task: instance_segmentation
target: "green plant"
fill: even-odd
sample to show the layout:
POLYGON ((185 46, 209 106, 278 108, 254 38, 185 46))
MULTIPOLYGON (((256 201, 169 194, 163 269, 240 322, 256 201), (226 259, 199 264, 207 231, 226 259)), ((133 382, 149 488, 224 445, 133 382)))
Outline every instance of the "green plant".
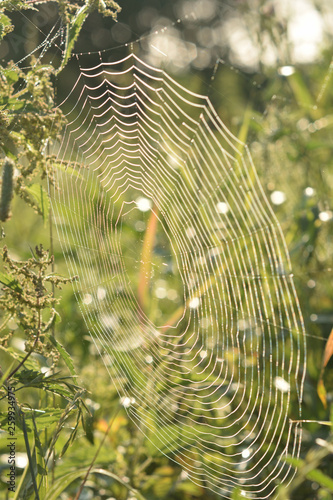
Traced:
MULTIPOLYGON (((178 439, 182 432, 181 425, 164 429, 173 447, 173 462, 154 447, 154 430, 159 424, 155 409, 143 408, 152 423, 151 431, 146 437, 132 422, 119 401, 116 384, 111 380, 92 341, 88 336, 70 286, 62 289, 63 300, 59 305, 52 290, 70 281, 54 272, 53 253, 62 275, 66 273, 58 243, 50 240, 51 253, 39 247, 21 260, 4 248, 4 270, 0 276, 2 317, 0 360, 1 366, 1 425, 8 428, 7 400, 8 387, 15 388, 15 416, 17 424, 17 450, 26 461, 26 467, 18 469, 16 499, 38 498, 47 500, 73 498, 81 492, 103 500, 112 497, 121 500, 131 498, 182 500, 218 498, 199 484, 193 484, 183 472, 178 439), (81 378, 78 384, 77 370, 81 378)), ((277 498, 330 500, 332 496, 332 359, 322 359, 325 343, 331 328, 329 320, 332 311, 330 257, 332 253, 330 205, 332 174, 332 132, 333 96, 331 87, 330 54, 323 52, 321 61, 299 67, 288 77, 277 76, 276 68, 262 68, 259 75, 249 75, 225 65, 216 75, 214 99, 228 125, 240 139, 252 145, 252 154, 267 194, 279 189, 285 193, 287 202, 274 208, 283 227, 291 253, 296 284, 305 318, 308 346, 308 363, 303 410, 303 446, 300 459, 285 459, 298 472, 289 487, 278 489, 277 498), (261 91, 256 91, 255 81, 261 81, 261 91)), ((65 35, 65 49, 56 69, 31 57, 28 69, 23 71, 11 62, 0 70, 0 142, 3 179, 0 206, 8 247, 13 248, 25 226, 38 227, 38 218, 31 215, 28 204, 43 217, 45 227, 49 222, 51 211, 45 181, 47 176, 53 189, 57 189, 53 175, 54 169, 60 167, 49 153, 49 145, 59 139, 65 118, 54 104, 54 75, 64 68, 80 35, 91 36, 82 31, 83 24, 94 9, 113 15, 119 7, 112 2, 95 1, 67 2, 57 1, 65 35)), ((153 283, 145 278, 152 273, 152 254, 157 240, 156 217, 152 214, 142 239, 141 264, 138 283, 140 306, 151 318, 160 313, 168 325, 175 325, 185 310, 182 304, 172 318, 152 297, 153 283)), ((36 8, 48 1, 5 1, 0 5, 0 39, 12 30, 9 11, 36 8)), ((263 34, 271 30, 277 46, 287 31, 260 8, 257 15, 264 16, 263 34)), ((201 76, 185 75, 184 81, 190 88, 208 90, 201 76)), ((133 243, 130 226, 124 223, 124 243, 130 250, 133 243)), ((134 368, 124 383, 136 386, 137 373, 134 368)), ((240 490, 234 489, 233 499, 244 498, 240 490)), ((3 480, 8 469, 2 464, 0 470, 3 480)), ((149 393, 153 378, 145 378, 149 393)), ((161 400, 166 396, 162 384, 159 389, 161 400)), ((163 365, 153 364, 152 370, 163 370, 163 365)), ((242 8, 250 7, 250 2, 242 2, 242 8)), ((45 238, 45 229, 37 235, 45 238)), ((5 456, 5 443, 0 452, 5 456)))

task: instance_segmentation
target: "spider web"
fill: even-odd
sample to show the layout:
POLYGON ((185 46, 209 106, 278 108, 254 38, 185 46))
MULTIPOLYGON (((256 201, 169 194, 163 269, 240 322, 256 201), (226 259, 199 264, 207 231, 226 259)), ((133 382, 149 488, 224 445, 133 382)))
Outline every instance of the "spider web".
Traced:
POLYGON ((106 61, 77 56, 78 76, 66 99, 60 104, 68 122, 57 150, 56 183, 52 204, 59 237, 70 273, 80 276, 74 288, 83 316, 129 415, 151 442, 152 455, 155 448, 180 464, 191 480, 214 491, 224 498, 230 498, 236 486, 246 498, 269 498, 279 483, 290 481, 294 473, 285 456, 298 456, 301 442, 300 417, 305 366, 305 335, 285 242, 280 227, 263 191, 247 147, 228 130, 207 97, 187 90, 165 72, 149 65, 132 53, 118 61, 106 61), (299 407, 299 414, 293 414, 291 409, 299 407))

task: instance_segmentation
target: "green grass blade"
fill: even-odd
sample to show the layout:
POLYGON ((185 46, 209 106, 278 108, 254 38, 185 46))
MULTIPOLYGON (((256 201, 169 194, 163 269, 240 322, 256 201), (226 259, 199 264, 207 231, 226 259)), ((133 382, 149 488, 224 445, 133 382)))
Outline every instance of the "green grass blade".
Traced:
POLYGON ((40 500, 40 499, 37 486, 37 482, 35 474, 34 466, 32 458, 30 446, 29 442, 29 438, 25 421, 24 413, 20 411, 20 414, 22 422, 22 427, 24 438, 28 460, 30 473, 35 495, 35 500, 40 500))
MULTIPOLYGON (((48 490, 47 497, 48 500, 58 500, 61 493, 65 491, 68 486, 76 480, 83 476, 86 472, 87 468, 80 468, 70 472, 58 478, 54 483, 52 487, 48 490)), ((129 491, 135 494, 138 500, 146 500, 144 496, 142 495, 136 490, 126 483, 118 476, 109 471, 102 469, 96 468, 92 469, 91 473, 95 473, 110 477, 124 486, 129 491)))

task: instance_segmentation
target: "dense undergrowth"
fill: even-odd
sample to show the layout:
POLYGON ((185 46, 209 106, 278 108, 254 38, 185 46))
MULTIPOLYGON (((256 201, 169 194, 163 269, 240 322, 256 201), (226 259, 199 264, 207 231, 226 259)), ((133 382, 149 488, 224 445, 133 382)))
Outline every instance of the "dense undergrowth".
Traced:
MULTIPOLYGON (((66 37, 62 58, 55 67, 30 56, 28 70, 4 61, 0 69, 0 160, 3 172, 0 211, 2 223, 1 319, 0 358, 1 398, 0 491, 14 499, 114 499, 181 500, 219 498, 201 485, 192 483, 178 461, 176 441, 172 462, 154 447, 153 436, 146 438, 127 416, 124 406, 85 327, 69 282, 77 278, 68 276, 59 245, 52 236, 52 215, 48 196, 47 177, 52 190, 58 187, 52 184, 56 160, 49 152, 49 145, 60 136, 65 118, 54 103, 54 76, 65 67, 86 18, 94 10, 113 16, 120 10, 114 1, 59 2, 58 6, 66 37), (16 453, 16 492, 8 492, 8 429, 15 421, 16 453), (8 394, 11 390, 15 395, 9 421, 8 394)), ((332 151, 333 103, 331 53, 324 52, 318 62, 295 68, 288 77, 277 76, 276 68, 267 68, 259 91, 250 90, 255 76, 242 75, 225 65, 214 79, 214 88, 230 86, 237 95, 216 94, 217 107, 234 133, 249 144, 262 183, 268 195, 276 191, 285 193, 286 201, 275 207, 290 251, 298 294, 305 321, 308 347, 308 363, 303 406, 304 432, 301 458, 290 460, 297 471, 291 485, 278 489, 278 499, 333 499, 332 439, 333 405, 332 339, 326 344, 332 325, 333 310, 331 257, 333 252, 332 229, 332 191, 333 169, 332 151)), ((0 35, 3 40, 12 32, 10 13, 39 7, 49 2, 13 1, 3 1, 0 7, 0 35)), ((200 88, 202 77, 184 76, 183 80, 196 78, 200 88)), ((243 498, 236 488, 232 498, 243 498)))

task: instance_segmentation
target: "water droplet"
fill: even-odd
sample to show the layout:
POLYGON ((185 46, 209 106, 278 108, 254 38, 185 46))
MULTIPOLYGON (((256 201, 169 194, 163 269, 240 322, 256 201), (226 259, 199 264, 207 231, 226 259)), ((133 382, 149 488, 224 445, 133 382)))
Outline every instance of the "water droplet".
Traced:
POLYGON ((278 73, 282 76, 290 76, 295 73, 295 68, 293 66, 287 65, 288 66, 283 66, 278 69, 278 73))

